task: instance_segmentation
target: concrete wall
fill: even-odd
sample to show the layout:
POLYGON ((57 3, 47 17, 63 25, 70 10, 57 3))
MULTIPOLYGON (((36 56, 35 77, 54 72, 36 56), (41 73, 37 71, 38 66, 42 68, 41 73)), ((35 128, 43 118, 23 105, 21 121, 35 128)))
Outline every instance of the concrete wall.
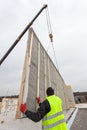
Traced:
POLYGON ((27 46, 25 58, 24 67, 22 77, 20 92, 19 99, 19 104, 26 102, 29 109, 29 110, 36 111, 36 110, 38 106, 36 102, 36 97, 40 96, 42 102, 46 97, 46 89, 51 86, 52 87, 54 88, 55 92, 56 95, 60 97, 63 101, 63 108, 64 110, 69 109, 70 105, 69 104, 68 95, 66 85, 63 79, 58 70, 55 66, 51 59, 45 50, 42 45, 32 28, 29 31, 28 41, 27 46))
POLYGON ((17 106, 18 98, 3 98, 2 103, 1 112, 0 117, 0 121, 4 121, 2 120, 6 121, 4 120, 10 120, 15 119, 16 109, 17 111, 17 106))
POLYGON ((75 102, 73 93, 72 89, 73 88, 69 85, 66 86, 67 89, 68 99, 70 109, 71 107, 75 107, 75 102))

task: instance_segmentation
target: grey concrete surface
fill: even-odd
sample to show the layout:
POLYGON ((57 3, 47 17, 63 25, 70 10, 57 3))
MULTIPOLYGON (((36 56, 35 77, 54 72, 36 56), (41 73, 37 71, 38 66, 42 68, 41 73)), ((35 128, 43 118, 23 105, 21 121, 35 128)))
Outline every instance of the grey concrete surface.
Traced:
MULTIPOLYGON (((0 130, 37 130, 35 129, 40 130, 42 130, 41 125, 41 121, 37 123, 35 123, 29 119, 28 118, 16 119, 9 119, 10 117, 5 119, 0 117, 2 120, 0 120, 5 122, 1 124, 0 125, 0 130)), ((66 111, 64 111, 65 117, 66 122, 74 110, 76 108, 71 108, 73 109, 70 109, 66 111)))
POLYGON ((35 123, 27 118, 22 118, 24 119, 18 119, 8 122, 1 124, 0 125, 0 130, 35 130, 38 129, 36 130, 41 130, 41 122, 35 123))
POLYGON ((87 130, 87 108, 79 108, 73 123, 70 129, 71 130, 87 130))

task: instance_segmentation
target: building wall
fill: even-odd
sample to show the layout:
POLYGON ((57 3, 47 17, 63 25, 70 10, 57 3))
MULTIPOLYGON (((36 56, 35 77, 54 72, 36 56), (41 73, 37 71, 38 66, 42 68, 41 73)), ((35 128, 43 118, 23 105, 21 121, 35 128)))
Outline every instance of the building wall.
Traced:
POLYGON ((2 121, 5 120, 3 121, 7 120, 11 120, 15 118, 17 107, 18 98, 3 98, 2 103, 1 111, 0 120, 2 121))
POLYGON ((74 98, 76 103, 87 103, 87 92, 74 92, 74 98))

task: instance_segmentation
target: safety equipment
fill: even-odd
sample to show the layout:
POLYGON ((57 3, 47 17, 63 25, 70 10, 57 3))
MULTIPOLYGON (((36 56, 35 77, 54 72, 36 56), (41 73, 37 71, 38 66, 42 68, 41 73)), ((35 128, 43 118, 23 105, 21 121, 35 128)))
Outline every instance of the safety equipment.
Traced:
POLYGON ((64 115, 62 109, 62 100, 58 97, 54 95, 50 96, 48 96, 47 99, 49 103, 51 108, 50 112, 47 113, 46 116, 45 115, 42 121, 42 129, 45 130, 68 130, 66 124, 64 117, 64 115))
POLYGON ((40 97, 36 97, 37 102, 39 105, 41 101, 40 97))
POLYGON ((21 112, 25 113, 27 108, 26 103, 22 104, 21 103, 20 110, 21 112))

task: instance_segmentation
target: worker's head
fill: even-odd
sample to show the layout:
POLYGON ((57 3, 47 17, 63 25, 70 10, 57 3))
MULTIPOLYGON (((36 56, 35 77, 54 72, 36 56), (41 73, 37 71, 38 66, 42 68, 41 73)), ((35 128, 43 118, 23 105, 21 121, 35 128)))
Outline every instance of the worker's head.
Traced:
POLYGON ((46 92, 47 96, 55 95, 54 94, 54 89, 52 87, 48 87, 50 88, 47 88, 46 92))

